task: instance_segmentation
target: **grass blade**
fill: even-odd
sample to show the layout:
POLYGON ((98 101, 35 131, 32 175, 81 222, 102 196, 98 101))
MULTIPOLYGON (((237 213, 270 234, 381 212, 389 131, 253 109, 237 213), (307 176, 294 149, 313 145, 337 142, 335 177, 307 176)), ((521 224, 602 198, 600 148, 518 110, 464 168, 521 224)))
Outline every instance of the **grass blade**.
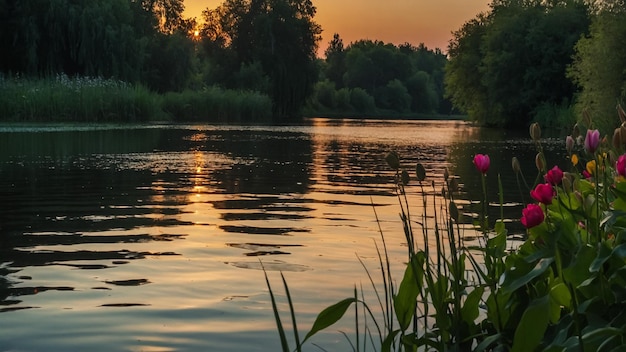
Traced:
POLYGON ((270 296, 275 319, 281 342, 282 352, 291 352, 288 345, 286 338, 285 332, 281 322, 279 313, 274 295, 268 278, 266 271, 261 261, 261 264, 270 296))
POLYGON ((281 271, 281 276, 284 286, 289 306, 292 321, 295 341, 296 345, 296 351, 301 352, 301 347, 298 330, 296 321, 295 312, 293 305, 293 304, 287 283, 284 276, 282 272, 281 271))

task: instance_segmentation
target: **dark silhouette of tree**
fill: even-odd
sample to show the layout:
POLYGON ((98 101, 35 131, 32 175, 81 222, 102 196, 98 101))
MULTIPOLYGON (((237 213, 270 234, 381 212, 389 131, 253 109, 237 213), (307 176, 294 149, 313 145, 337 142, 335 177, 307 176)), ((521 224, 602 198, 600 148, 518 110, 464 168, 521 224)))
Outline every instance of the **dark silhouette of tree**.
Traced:
POLYGON ((230 63, 222 62, 215 62, 216 66, 226 67, 235 64, 236 70, 249 69, 259 63, 265 76, 269 79, 269 91, 273 104, 273 116, 276 121, 282 121, 299 117, 305 101, 312 92, 313 85, 317 80, 316 51, 321 29, 313 20, 316 10, 310 0, 227 0, 215 10, 208 10, 204 13, 208 23, 203 29, 210 37, 207 48, 221 52, 223 56, 230 58, 230 63), (229 50, 233 56, 224 55, 229 50))
POLYGON ((346 54, 342 40, 339 35, 340 34, 335 33, 326 50, 325 51, 326 66, 325 73, 325 77, 329 80, 334 83, 337 89, 344 87, 343 80, 343 75, 346 70, 346 64, 345 60, 346 54))
POLYGON ((491 3, 491 13, 479 15, 454 33, 454 37, 449 46, 450 61, 446 68, 446 93, 457 107, 467 112, 471 118, 486 125, 517 127, 528 125, 542 105, 559 106, 572 100, 576 89, 566 75, 567 66, 571 65, 575 42, 587 32, 589 24, 588 4, 580 0, 556 1, 524 0, 496 0, 491 3))

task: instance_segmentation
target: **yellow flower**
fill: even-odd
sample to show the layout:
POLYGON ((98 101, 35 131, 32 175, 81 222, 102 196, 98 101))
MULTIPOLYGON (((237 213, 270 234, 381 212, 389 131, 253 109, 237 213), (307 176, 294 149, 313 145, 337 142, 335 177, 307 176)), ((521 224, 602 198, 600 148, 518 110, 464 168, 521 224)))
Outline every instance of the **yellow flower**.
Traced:
POLYGON ((571 161, 574 166, 576 166, 578 163, 578 156, 575 154, 574 153, 571 157, 571 161))
POLYGON ((596 173, 596 161, 594 160, 590 160, 592 161, 587 162, 586 167, 587 172, 592 175, 596 173))

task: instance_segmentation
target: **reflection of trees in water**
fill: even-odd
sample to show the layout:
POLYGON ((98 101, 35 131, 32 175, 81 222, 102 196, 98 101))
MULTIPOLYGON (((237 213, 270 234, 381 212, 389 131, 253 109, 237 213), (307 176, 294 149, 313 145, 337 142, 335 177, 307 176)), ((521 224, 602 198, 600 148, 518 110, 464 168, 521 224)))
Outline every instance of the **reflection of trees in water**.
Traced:
POLYGON ((2 229, 0 240, 0 262, 4 263, 0 273, 0 301, 1 311, 29 308, 18 305, 22 300, 8 298, 34 294, 51 290, 73 290, 73 287, 29 286, 24 284, 37 279, 17 275, 22 268, 37 266, 61 265, 79 269, 101 269, 123 264, 129 261, 155 255, 175 255, 170 252, 136 252, 123 249, 115 250, 85 250, 83 245, 168 241, 180 238, 178 234, 151 235, 147 234, 124 235, 127 230, 153 226, 165 227, 184 224, 175 217, 180 211, 177 204, 164 205, 151 203, 150 183, 156 176, 148 170, 123 170, 111 165, 101 165, 101 156, 109 154, 152 151, 158 146, 159 132, 154 130, 108 130, 104 131, 17 133, 3 134, 2 145, 0 183, 0 222, 2 229), (164 216, 154 217, 156 206, 164 216), (45 246, 55 246, 55 250, 41 249, 45 246), (67 246, 67 250, 56 250, 57 246, 67 246))
POLYGON ((302 194, 307 193, 310 184, 310 170, 312 159, 312 143, 309 135, 301 133, 279 133, 268 131, 243 131, 225 131, 221 137, 212 141, 211 150, 226 154, 237 161, 231 168, 215 169, 211 175, 218 183, 220 189, 227 193, 273 194, 294 193, 302 194))

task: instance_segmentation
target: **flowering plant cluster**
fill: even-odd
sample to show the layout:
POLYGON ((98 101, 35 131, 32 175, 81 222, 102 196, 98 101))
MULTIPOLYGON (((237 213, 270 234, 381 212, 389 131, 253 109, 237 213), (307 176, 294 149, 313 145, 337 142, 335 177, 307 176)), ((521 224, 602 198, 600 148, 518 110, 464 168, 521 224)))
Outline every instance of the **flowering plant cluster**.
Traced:
MULTIPOLYGON (((491 341, 490 346, 505 345, 512 350, 582 351, 617 350, 626 344, 626 227, 626 155, 623 150, 626 143, 626 114, 618 107, 623 126, 615 130, 611 144, 592 127, 591 119, 585 118, 587 130, 583 138, 576 125, 572 135, 566 137, 565 144, 571 165, 569 170, 563 171, 557 165, 547 170, 541 146, 539 125, 533 124, 530 133, 538 148, 536 163, 541 181, 528 192, 533 202, 522 208, 520 222, 526 228, 527 239, 512 253, 488 260, 502 271, 497 285, 493 285, 487 300, 487 321, 497 333, 497 342, 491 341)), ((478 171, 483 174, 486 168, 476 163, 476 159, 485 160, 487 156, 477 155, 474 162, 478 171)), ((488 242, 485 255, 494 253, 488 242)), ((487 267, 486 272, 493 272, 494 268, 487 267)))

